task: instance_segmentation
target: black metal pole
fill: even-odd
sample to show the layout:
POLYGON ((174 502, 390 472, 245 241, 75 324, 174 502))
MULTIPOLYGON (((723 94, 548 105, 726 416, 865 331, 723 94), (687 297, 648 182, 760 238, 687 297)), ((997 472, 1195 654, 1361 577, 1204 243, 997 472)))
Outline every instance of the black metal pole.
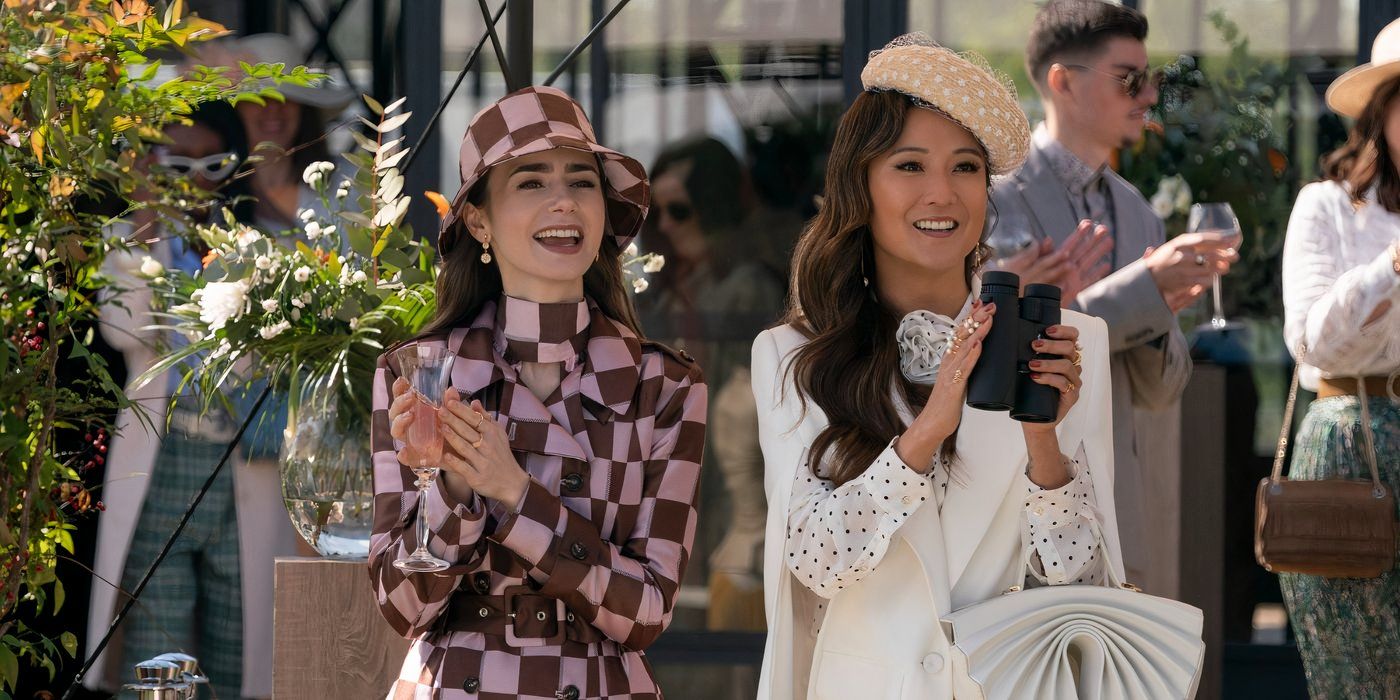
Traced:
POLYGON ((263 390, 234 437, 228 444, 222 456, 190 503, 177 526, 167 540, 159 553, 110 624, 108 629, 93 651, 86 660, 63 695, 63 700, 69 700, 99 656, 109 643, 118 628, 141 595, 156 570, 168 555, 197 508, 237 448, 251 423, 258 413, 271 390, 270 382, 263 390))
POLYGON ((533 81, 533 60, 534 44, 533 40, 534 4, 533 0, 507 0, 508 9, 506 35, 507 60, 511 70, 510 77, 514 79, 514 84, 508 83, 508 92, 532 85, 533 81))
MULTIPOLYGON (((488 34, 483 33, 471 52, 451 87, 438 105, 424 129, 424 134, 429 134, 433 132, 446 106, 450 101, 468 73, 472 70, 480 53, 488 39, 488 34)), ((400 172, 407 173, 417 158, 421 149, 417 143, 415 143, 400 172)), ((503 1, 497 12, 487 21, 493 25, 498 22, 501 16, 506 11, 506 3, 503 1)))
MULTIPOLYGON (((590 53, 589 69, 590 81, 590 119, 595 131, 595 135, 600 142, 606 142, 606 108, 610 93, 610 70, 606 42, 606 34, 601 32, 594 41, 590 53)), ((591 13, 596 25, 604 17, 605 0, 591 0, 591 13)))
POLYGON ((596 36, 602 31, 630 0, 620 0, 607 14, 592 27, 588 33, 561 61, 542 84, 547 86, 552 85, 554 81, 568 69, 579 54, 591 44, 596 36))
POLYGON ((486 25, 486 30, 507 86, 507 91, 513 91, 515 82, 512 80, 510 67, 494 24, 490 20, 491 14, 486 4, 486 0, 478 0, 482 18, 486 25))

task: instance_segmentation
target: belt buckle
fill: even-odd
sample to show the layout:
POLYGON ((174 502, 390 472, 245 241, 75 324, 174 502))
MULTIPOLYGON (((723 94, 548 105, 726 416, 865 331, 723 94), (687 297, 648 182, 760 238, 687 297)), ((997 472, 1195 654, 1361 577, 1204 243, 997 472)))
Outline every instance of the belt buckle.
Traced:
POLYGON ((552 645, 560 645, 565 641, 566 621, 566 608, 562 600, 554 598, 556 632, 552 635, 540 637, 531 636, 521 637, 516 634, 515 623, 518 614, 515 603, 519 595, 542 595, 526 586, 520 585, 507 587, 503 591, 505 614, 507 618, 505 625, 505 638, 508 644, 516 648, 552 645))

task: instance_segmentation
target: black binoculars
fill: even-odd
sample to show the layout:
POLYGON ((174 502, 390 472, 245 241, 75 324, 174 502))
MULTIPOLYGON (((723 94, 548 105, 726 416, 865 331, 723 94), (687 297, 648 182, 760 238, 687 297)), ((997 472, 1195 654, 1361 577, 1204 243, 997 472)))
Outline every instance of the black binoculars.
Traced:
POLYGON ((1061 291, 1057 286, 1045 284, 1027 284, 1024 296, 1020 296, 1019 276, 1010 272, 990 271, 983 274, 979 298, 983 304, 994 303, 997 308, 992 327, 983 341, 981 355, 968 381, 967 404, 980 410, 1009 411, 1014 420, 1033 423, 1052 423, 1058 415, 1060 392, 1054 387, 1038 383, 1031 379, 1029 361, 1036 359, 1060 359, 1057 355, 1033 352, 1031 342, 1043 338, 1046 328, 1061 322, 1061 291))

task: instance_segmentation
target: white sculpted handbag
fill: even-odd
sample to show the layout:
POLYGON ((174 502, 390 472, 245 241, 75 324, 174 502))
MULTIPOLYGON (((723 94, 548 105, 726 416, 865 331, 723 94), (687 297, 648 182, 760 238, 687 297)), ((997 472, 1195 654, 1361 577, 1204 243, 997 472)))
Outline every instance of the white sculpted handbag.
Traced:
MULTIPOLYGON (((1030 547, 1027 542, 1019 579, 1003 595, 964 607, 941 619, 953 647, 951 655, 955 674, 954 696, 962 700, 995 700, 1027 698, 1058 700, 1181 700, 1195 697, 1206 647, 1202 639, 1202 611, 1184 603, 1147 594, 1119 580, 1107 561, 1107 585, 1061 585, 1021 589, 1029 569, 1030 547)), ((1108 553, 1097 522, 1090 522, 1105 557, 1108 553)))

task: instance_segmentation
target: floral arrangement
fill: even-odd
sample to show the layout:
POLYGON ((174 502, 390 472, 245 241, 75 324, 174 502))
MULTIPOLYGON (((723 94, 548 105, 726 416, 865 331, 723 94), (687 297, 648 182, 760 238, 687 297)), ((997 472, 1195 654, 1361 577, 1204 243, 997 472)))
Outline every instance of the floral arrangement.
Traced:
POLYGON ((1193 202, 1191 187, 1181 175, 1171 175, 1162 178, 1158 184, 1158 189, 1150 199, 1150 205, 1157 216, 1164 221, 1169 221, 1175 216, 1183 216, 1187 214, 1193 202))
POLYGON ((376 359, 388 346, 411 337, 432 317, 435 273, 430 251, 402 221, 412 198, 403 193, 404 178, 397 165, 408 153, 401 138, 384 140, 412 115, 398 112, 403 99, 383 108, 368 97, 366 101, 380 121, 368 123, 378 138, 355 134, 359 150, 344 157, 355 169, 350 177, 337 180, 335 164, 323 161, 309 165, 302 178, 320 197, 328 216, 306 209, 299 212, 302 227, 274 237, 231 219, 194 228, 194 234, 208 249, 203 269, 195 274, 163 269, 155 260, 144 260, 141 273, 151 281, 169 326, 189 339, 144 375, 150 379, 180 365, 207 409, 234 388, 265 379, 274 393, 287 396, 293 413, 305 409, 337 414, 342 430, 361 429, 370 412, 370 385, 376 359), (198 370, 186 361, 199 355, 198 370))

